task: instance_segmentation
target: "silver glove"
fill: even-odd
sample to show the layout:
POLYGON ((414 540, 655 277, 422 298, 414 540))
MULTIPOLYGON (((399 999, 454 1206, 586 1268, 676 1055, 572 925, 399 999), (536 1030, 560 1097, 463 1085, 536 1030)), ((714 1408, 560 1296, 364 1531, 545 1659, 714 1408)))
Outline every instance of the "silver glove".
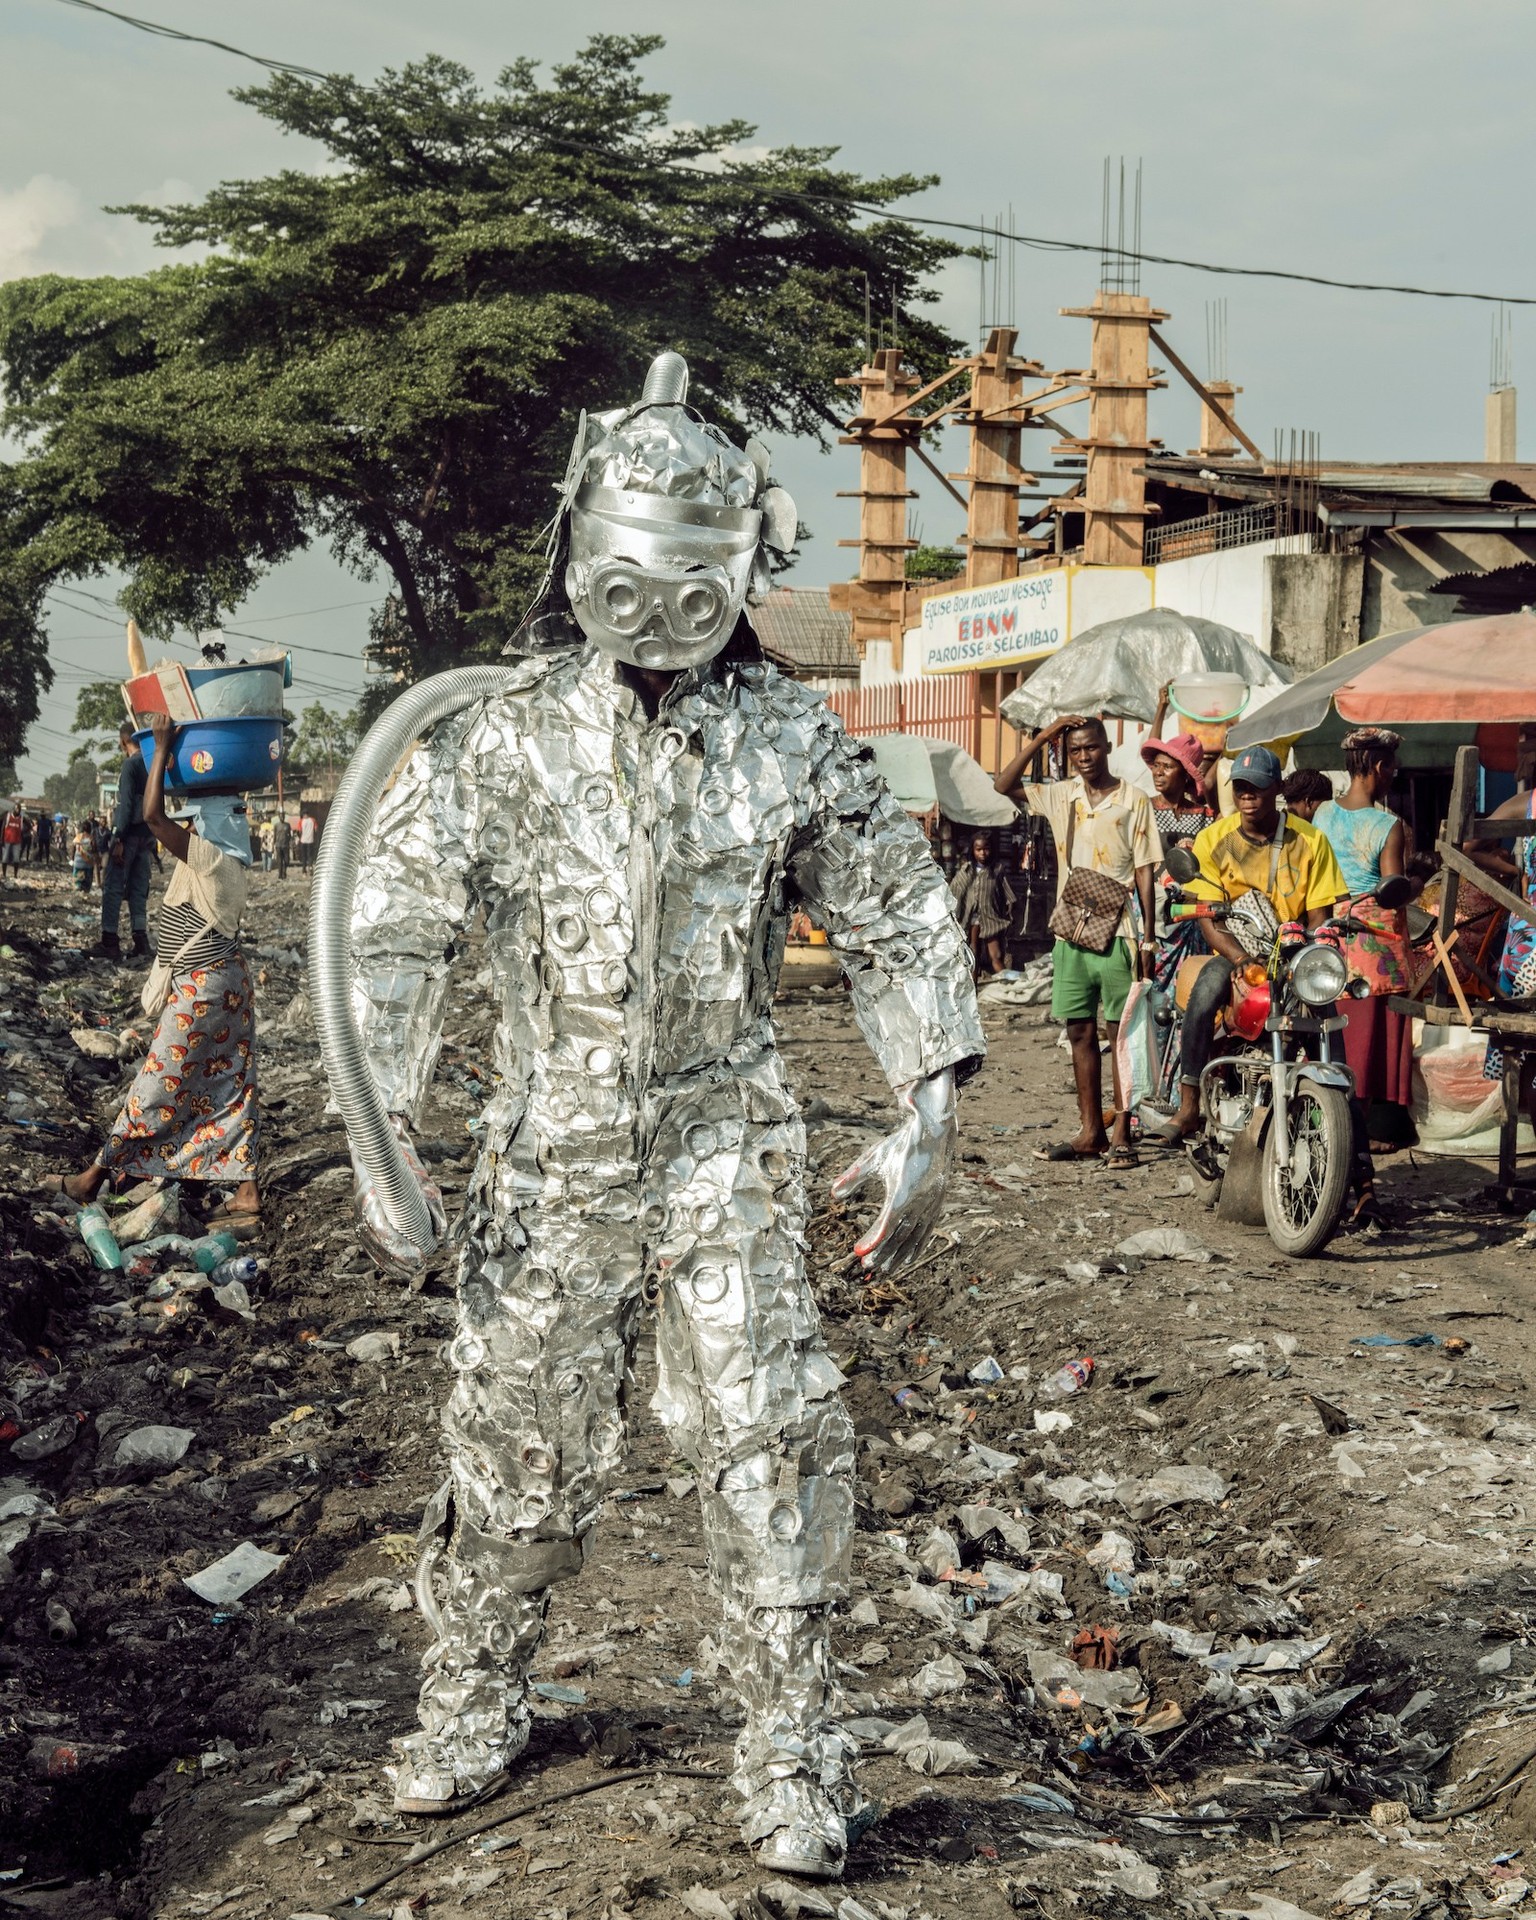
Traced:
POLYGON ((940 1217, 958 1140, 954 1072, 948 1069, 895 1089, 906 1116, 899 1127, 869 1148, 832 1184, 832 1197, 840 1201, 850 1198, 868 1181, 877 1177, 885 1186, 885 1203, 875 1222, 853 1249, 870 1272, 893 1272, 919 1255, 940 1217))
MULTIPOLYGON (((361 1243, 382 1272, 407 1278, 422 1267, 431 1248, 423 1249, 408 1236, 391 1225, 374 1182, 354 1157, 354 1206, 359 1222, 361 1243)), ((447 1220, 441 1191, 427 1172, 410 1139, 406 1120, 401 1114, 391 1114, 391 1124, 401 1144, 403 1155, 431 1214, 436 1238, 439 1243, 447 1232, 447 1220)))

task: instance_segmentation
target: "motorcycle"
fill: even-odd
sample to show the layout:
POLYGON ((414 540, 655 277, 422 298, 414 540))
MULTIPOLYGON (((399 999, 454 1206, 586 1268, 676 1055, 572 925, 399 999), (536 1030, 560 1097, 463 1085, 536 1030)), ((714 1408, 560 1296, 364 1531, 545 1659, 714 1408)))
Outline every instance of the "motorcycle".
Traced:
MULTIPOLYGON (((1279 1252, 1298 1259, 1320 1252, 1336 1231, 1348 1193, 1356 1151, 1352 1073, 1335 1050, 1334 1038, 1346 1023, 1336 1011, 1339 1000, 1367 994, 1364 982, 1350 982, 1342 949, 1355 909, 1372 899, 1389 911, 1405 905, 1415 888, 1404 876, 1392 876, 1311 933, 1299 922, 1280 923, 1268 896, 1253 891, 1234 901, 1206 902, 1184 891, 1199 867, 1187 849, 1175 848, 1168 855, 1173 918, 1221 920, 1249 957, 1234 969, 1217 1051, 1203 1071, 1199 1092, 1203 1129, 1187 1146, 1203 1202, 1234 1223, 1264 1226, 1279 1252)), ((1186 961, 1174 996, 1159 995, 1152 1008, 1161 1100, 1142 1104, 1171 1111, 1178 1103, 1179 1029, 1198 960, 1186 961)))

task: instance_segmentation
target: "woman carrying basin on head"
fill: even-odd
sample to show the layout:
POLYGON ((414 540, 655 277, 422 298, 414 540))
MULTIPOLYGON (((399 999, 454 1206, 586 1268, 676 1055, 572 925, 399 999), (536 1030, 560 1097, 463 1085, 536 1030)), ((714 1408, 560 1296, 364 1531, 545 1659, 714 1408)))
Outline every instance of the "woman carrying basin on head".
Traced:
POLYGON ((205 1221, 244 1237, 259 1226, 259 1200, 255 1177, 258 1119, 252 985, 237 942, 252 856, 243 800, 213 796, 195 803, 191 825, 169 819, 164 811, 164 780, 176 727, 165 714, 151 716, 154 750, 144 794, 143 822, 177 862, 156 926, 158 954, 141 1002, 158 1021, 152 1042, 103 1147, 87 1169, 58 1183, 67 1196, 82 1203, 92 1200, 108 1177, 120 1182, 157 1177, 235 1187, 234 1194, 205 1221))

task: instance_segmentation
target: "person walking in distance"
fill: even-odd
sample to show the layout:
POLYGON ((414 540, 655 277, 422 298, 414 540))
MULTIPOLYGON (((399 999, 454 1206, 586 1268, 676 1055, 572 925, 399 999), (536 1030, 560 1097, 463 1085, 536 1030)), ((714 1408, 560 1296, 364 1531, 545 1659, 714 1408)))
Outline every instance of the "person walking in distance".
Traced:
POLYGON ((40 818, 37 827, 37 862, 44 867, 50 866, 54 831, 53 817, 45 811, 40 818))
POLYGON ((996 790, 1049 821, 1058 858, 1058 905, 1050 923, 1054 934, 1051 1015, 1065 1026, 1071 1053, 1081 1124, 1073 1139, 1039 1150, 1039 1157, 1060 1161, 1095 1159, 1108 1152, 1112 1168, 1136 1166, 1129 1119, 1113 1058, 1118 1023, 1134 980, 1151 970, 1155 954, 1153 885, 1162 850, 1149 796, 1110 773, 1108 735, 1100 718, 1063 715, 1027 742, 995 781, 996 790), (1061 782, 1025 782, 1024 772, 1041 749, 1062 737, 1070 776, 1061 782), (1106 1136, 1098 1023, 1101 1013, 1107 1027, 1114 1080, 1113 1130, 1106 1136))
POLYGON ((317 837, 317 823, 313 815, 306 808, 301 814, 299 835, 301 868, 307 876, 312 868, 317 837))
POLYGON ((148 771, 131 727, 125 722, 120 729, 119 739, 123 757, 102 885, 102 928, 96 956, 116 961, 123 957, 120 942, 120 915, 125 897, 128 905, 133 955, 147 957, 151 952, 148 934, 148 906, 154 837, 144 820, 144 800, 148 771))
POLYGON ((272 836, 279 880, 286 880, 293 841, 293 830, 287 817, 280 813, 273 824, 272 836))
POLYGON ((21 867, 25 834, 25 816, 21 799, 18 795, 12 801, 0 826, 0 871, 7 885, 14 885, 21 867))

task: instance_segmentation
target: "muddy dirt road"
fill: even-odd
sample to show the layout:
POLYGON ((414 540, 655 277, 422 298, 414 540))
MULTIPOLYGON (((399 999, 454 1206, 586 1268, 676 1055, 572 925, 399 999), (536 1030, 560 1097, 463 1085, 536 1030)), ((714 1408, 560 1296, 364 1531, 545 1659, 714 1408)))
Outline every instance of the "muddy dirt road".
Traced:
MULTIPOLYGON (((198 1294, 156 1300, 152 1275, 98 1273, 35 1183, 89 1156, 133 1063, 86 1053, 72 1035, 134 1026, 138 978, 84 959, 95 923, 61 881, 34 879, 0 903, 0 1800, 0 1913, 236 1920, 336 1914, 522 1917, 841 1914, 844 1920, 1088 1914, 1496 1914, 1528 1905, 1525 1844, 1536 1839, 1536 1742, 1532 1248, 1478 1197, 1485 1169, 1399 1157, 1385 1180, 1395 1230, 1292 1264, 1182 1195, 1177 1156, 1119 1175, 1034 1160, 1072 1105, 1066 1057, 1037 1009, 988 1011, 992 1058, 962 1104, 966 1160, 938 1241, 917 1270, 873 1289, 848 1262, 854 1222, 826 1206, 829 1180, 888 1119, 888 1104, 838 991, 797 992, 782 1003, 782 1034, 812 1135, 817 1285, 860 1439, 855 1595, 836 1633, 849 1718, 879 1810, 837 1890, 768 1885, 739 1845, 722 1785, 736 1711, 717 1673, 692 1487, 645 1416, 650 1362, 642 1348, 634 1446, 585 1577, 556 1597, 531 1752, 504 1798, 447 1828, 391 1817, 376 1765, 411 1723, 424 1630, 407 1584, 420 1508, 435 1482, 451 1269, 411 1292, 375 1279, 353 1242, 344 1137, 326 1115, 301 979, 306 883, 257 876, 246 949, 259 978, 266 1272, 252 1284, 250 1321, 198 1294), (210 1605, 183 1581, 246 1542, 282 1561, 238 1606, 210 1605), (148 1426, 190 1433, 179 1460, 136 1464, 124 1438, 148 1426), (1092 1385, 1065 1399, 1045 1392, 1063 1363, 1093 1355, 1092 1385), (1179 1230, 1172 1259, 1124 1243, 1156 1227, 1179 1230)), ((451 1198, 468 1180, 491 1008, 472 954, 462 971, 424 1148, 451 1198)))

